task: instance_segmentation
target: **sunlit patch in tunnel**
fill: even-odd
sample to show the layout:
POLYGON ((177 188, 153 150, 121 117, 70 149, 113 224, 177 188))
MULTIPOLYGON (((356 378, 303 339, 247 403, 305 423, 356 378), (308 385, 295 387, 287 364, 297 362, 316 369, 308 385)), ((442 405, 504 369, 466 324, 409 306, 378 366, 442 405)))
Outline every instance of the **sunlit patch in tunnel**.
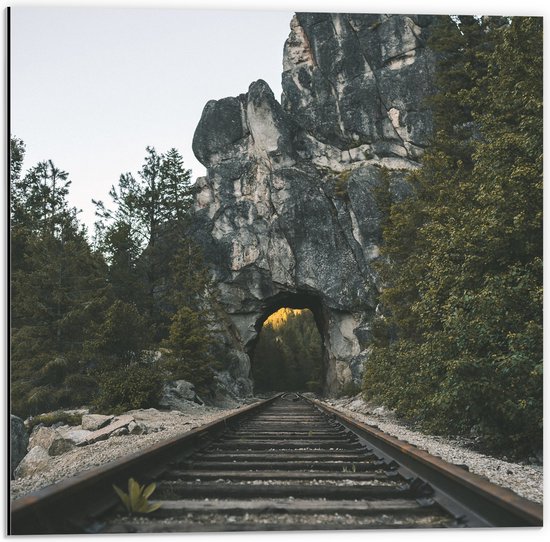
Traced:
POLYGON ((256 392, 279 391, 302 391, 321 392, 323 385, 324 373, 322 340, 315 321, 313 313, 308 309, 294 309, 286 307, 282 307, 267 318, 264 322, 252 355, 251 374, 256 392))

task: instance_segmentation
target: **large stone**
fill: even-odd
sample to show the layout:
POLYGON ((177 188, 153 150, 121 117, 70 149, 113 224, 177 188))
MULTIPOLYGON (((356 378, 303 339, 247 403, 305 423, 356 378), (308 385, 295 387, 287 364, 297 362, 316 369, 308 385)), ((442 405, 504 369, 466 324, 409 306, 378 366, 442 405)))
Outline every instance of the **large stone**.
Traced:
POLYGON ((217 378, 224 397, 251 394, 250 365, 258 335, 264 320, 279 307, 311 308, 323 339, 325 374, 324 391, 334 395, 351 382, 360 383, 362 363, 367 359, 372 338, 370 324, 375 314, 380 282, 372 263, 379 257, 381 214, 375 193, 387 180, 391 198, 401 199, 410 191, 405 175, 419 166, 419 159, 432 131, 432 116, 426 99, 434 90, 435 55, 425 45, 436 16, 299 13, 292 19, 290 33, 284 48, 281 105, 263 80, 252 83, 246 94, 207 103, 193 138, 193 151, 207 169, 207 176, 197 180, 193 236, 201 246, 219 292, 220 305, 229 316, 224 328, 215 331, 224 366, 217 378))
POLYGON ((134 417, 130 415, 122 415, 113 419, 112 423, 98 430, 91 432, 86 439, 81 442, 81 445, 92 444, 99 441, 106 440, 116 432, 123 428, 127 430, 124 432, 119 432, 118 434, 128 434, 128 425, 134 421, 134 417))
POLYGON ((29 476, 40 472, 46 469, 49 465, 51 458, 48 451, 41 446, 34 446, 25 456, 21 461, 15 471, 15 477, 18 478, 29 476))
POLYGON ((29 438, 26 428, 22 419, 14 415, 10 415, 10 478, 13 478, 15 470, 26 454, 29 438))
POLYGON ((82 429, 93 431, 97 430, 109 424, 113 420, 114 416, 113 415, 87 414, 82 416, 82 429))
POLYGON ((46 450, 50 456, 54 456, 61 455, 84 443, 91 433, 90 431, 80 429, 66 425, 59 427, 50 427, 40 426, 34 429, 29 440, 29 450, 35 447, 40 447, 46 450))
POLYGON ((186 410, 192 404, 204 404, 200 397, 196 394, 194 385, 186 380, 181 380, 180 380, 166 382, 163 386, 162 395, 159 403, 160 407, 175 410, 186 410))
POLYGON ((29 450, 37 446, 39 446, 47 450, 48 450, 58 435, 59 435, 55 428, 43 426, 39 426, 34 428, 30 436, 29 442, 28 446, 29 450))

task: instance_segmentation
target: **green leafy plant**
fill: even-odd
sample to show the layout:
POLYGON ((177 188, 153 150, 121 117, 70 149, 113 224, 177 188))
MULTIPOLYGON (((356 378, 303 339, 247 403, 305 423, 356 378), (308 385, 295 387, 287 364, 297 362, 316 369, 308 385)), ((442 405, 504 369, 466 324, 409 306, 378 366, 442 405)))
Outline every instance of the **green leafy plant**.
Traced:
POLYGON ((141 485, 132 478, 128 479, 128 493, 126 493, 115 485, 112 486, 130 514, 139 514, 150 513, 160 508, 161 507, 161 503, 150 504, 148 499, 156 488, 156 484, 152 483, 147 486, 141 485))

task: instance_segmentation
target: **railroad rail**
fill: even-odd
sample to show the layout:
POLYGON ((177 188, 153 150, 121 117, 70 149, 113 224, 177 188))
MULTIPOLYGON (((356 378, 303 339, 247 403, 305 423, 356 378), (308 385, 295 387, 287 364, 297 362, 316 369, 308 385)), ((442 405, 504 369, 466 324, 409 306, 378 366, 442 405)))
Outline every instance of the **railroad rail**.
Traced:
POLYGON ((243 408, 220 420, 42 490, 12 502, 10 534, 105 533, 333 529, 464 527, 511 527, 542 526, 542 507, 461 468, 447 463, 377 429, 358 422, 318 401, 293 393, 285 393, 243 408), (125 487, 130 476, 142 483, 156 482, 157 488, 149 501, 162 506, 148 515, 128 516, 111 486, 125 487))

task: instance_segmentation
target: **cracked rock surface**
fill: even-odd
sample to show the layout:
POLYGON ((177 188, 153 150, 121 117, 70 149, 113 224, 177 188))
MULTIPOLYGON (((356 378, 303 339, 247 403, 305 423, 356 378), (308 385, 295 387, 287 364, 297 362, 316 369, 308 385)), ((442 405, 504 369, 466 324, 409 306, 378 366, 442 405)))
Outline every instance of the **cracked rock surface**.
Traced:
POLYGON ((219 340, 228 360, 224 380, 232 380, 241 395, 253 391, 249 378, 250 359, 257 336, 265 317, 282 306, 312 309, 323 339, 326 371, 324 391, 332 395, 352 381, 359 382, 362 363, 368 354, 371 321, 375 313, 378 280, 371 264, 379 256, 380 214, 374 191, 387 180, 391 197, 400 199, 407 191, 406 174, 415 168, 432 130, 432 118, 425 99, 433 92, 434 54, 424 46, 436 17, 393 15, 297 13, 290 22, 290 34, 284 46, 281 104, 277 101, 268 85, 262 79, 251 84, 246 94, 207 102, 194 136, 193 151, 207 169, 207 175, 197 181, 194 237, 202 247, 220 292, 220 303, 230 319, 219 330, 219 340))

